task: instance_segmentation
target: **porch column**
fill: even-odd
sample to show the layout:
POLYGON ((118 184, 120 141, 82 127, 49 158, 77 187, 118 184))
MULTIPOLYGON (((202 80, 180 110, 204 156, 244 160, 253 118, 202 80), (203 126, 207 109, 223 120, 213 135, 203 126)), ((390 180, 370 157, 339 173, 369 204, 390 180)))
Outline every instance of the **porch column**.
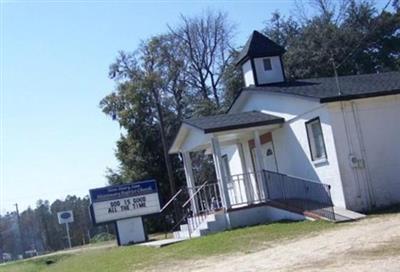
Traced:
POLYGON ((257 173, 256 174, 257 178, 261 184, 260 188, 262 189, 262 196, 264 200, 267 200, 268 196, 268 195, 266 183, 264 172, 263 174, 264 164, 262 154, 260 136, 258 130, 254 130, 253 135, 254 135, 255 149, 256 160, 255 164, 257 173))
POLYGON ((227 186, 227 178, 224 174, 223 172, 222 159, 220 146, 219 141, 217 137, 211 137, 211 142, 213 157, 215 169, 221 196, 222 205, 227 209, 231 208, 230 201, 227 186))
MULTIPOLYGON (((190 156, 190 152, 184 152, 182 153, 181 153, 183 161, 187 186, 189 188, 189 197, 192 198, 195 188, 195 183, 192 166, 192 161, 190 156)), ((197 215, 198 211, 195 199, 193 198, 191 201, 191 205, 193 213, 197 215)))
POLYGON ((246 202, 249 203, 252 201, 252 196, 251 198, 250 190, 249 186, 251 181, 250 181, 245 159, 243 147, 242 143, 237 143, 236 145, 237 147, 241 163, 243 178, 243 182, 245 193, 246 198, 246 202))

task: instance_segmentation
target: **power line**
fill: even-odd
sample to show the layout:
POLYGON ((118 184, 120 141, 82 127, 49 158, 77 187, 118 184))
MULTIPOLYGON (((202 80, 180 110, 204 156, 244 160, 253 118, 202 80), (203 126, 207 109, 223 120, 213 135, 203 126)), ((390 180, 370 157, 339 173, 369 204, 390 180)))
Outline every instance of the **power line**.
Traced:
MULTIPOLYGON (((379 25, 375 23, 374 26, 371 31, 366 34, 360 41, 358 45, 344 58, 343 61, 336 66, 335 65, 335 69, 337 69, 341 67, 353 54, 357 51, 362 44, 362 42, 366 40, 366 39, 369 35, 369 34, 374 32, 378 26, 379 25)), ((391 2, 393 0, 389 0, 383 8, 378 17, 378 19, 382 16, 384 12, 391 2)))
MULTIPOLYGON (((337 65, 336 66, 335 61, 332 51, 330 60, 332 63, 336 85, 339 97, 340 95, 341 97, 342 93, 339 81, 338 73, 337 69, 341 67, 359 48, 363 42, 368 36, 369 34, 374 32, 376 30, 377 26, 377 24, 375 24, 372 30, 363 37, 358 44, 342 61, 342 62, 337 65)), ((378 15, 378 19, 382 16, 384 12, 391 2, 393 0, 389 0, 386 4, 381 11, 379 17, 378 15)))

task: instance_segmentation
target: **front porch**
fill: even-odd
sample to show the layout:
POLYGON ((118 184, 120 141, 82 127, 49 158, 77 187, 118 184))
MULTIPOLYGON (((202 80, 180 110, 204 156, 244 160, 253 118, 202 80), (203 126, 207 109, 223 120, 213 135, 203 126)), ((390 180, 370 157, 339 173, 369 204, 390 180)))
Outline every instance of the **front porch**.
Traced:
POLYGON ((217 182, 206 182, 200 186, 190 187, 187 188, 189 197, 185 204, 190 204, 190 208, 193 214, 207 214, 216 211, 230 211, 258 206, 267 204, 279 208, 281 208, 300 213, 308 212, 313 213, 317 216, 323 217, 329 220, 335 221, 335 215, 330 194, 330 186, 322 183, 307 180, 271 171, 264 170, 257 173, 249 173, 234 175, 228 178, 228 195, 230 207, 223 206, 222 194, 220 192, 220 188, 217 182), (260 185, 261 182, 265 183, 265 186, 260 185), (261 192, 264 188, 267 192, 261 192))
POLYGON ((317 182, 283 174, 278 172, 272 135, 273 131, 281 128, 285 119, 259 112, 244 112, 237 114, 229 114, 189 120, 183 123, 170 152, 181 154, 186 176, 188 199, 181 207, 189 211, 189 218, 185 227, 189 235, 197 231, 196 235, 202 235, 201 229, 207 229, 208 223, 212 222, 215 231, 219 231, 217 227, 229 228, 282 219, 299 220, 306 218, 324 218, 335 222, 335 215, 330 193, 330 186, 317 182), (201 183, 195 179, 191 153, 201 151, 212 156, 215 170, 215 178, 201 183))
MULTIPOLYGON (((229 209, 234 207, 258 203, 267 199, 267 192, 262 171, 267 170, 277 171, 271 135, 271 131, 280 127, 284 122, 283 118, 256 112, 247 112, 237 114, 221 115, 189 120, 184 122, 171 149, 170 153, 180 153, 183 162, 187 184, 190 189, 190 195, 194 195, 200 186, 205 185, 194 178, 191 153, 202 152, 212 156, 215 172, 215 181, 207 181, 208 185, 203 190, 213 191, 220 203, 212 203, 220 208, 229 209), (263 158, 263 153, 268 153, 268 158, 263 158)), ((192 211, 196 213, 203 208, 201 203, 191 202, 192 211)))
POLYGON ((223 196, 218 182, 205 182, 201 185, 186 188, 188 197, 182 208, 187 211, 182 221, 176 226, 180 225, 180 230, 174 232, 174 238, 185 239, 200 236, 233 228, 242 227, 284 220, 296 221, 308 219, 313 220, 321 219, 336 222, 348 221, 362 216, 358 214, 349 216, 346 210, 338 210, 333 206, 330 194, 330 186, 317 182, 307 180, 270 171, 264 170, 258 173, 249 173, 231 176, 228 180, 228 200, 224 203, 230 203, 230 208, 224 206, 223 196), (266 194, 261 191, 263 187, 266 189, 266 194), (264 182, 265 186, 262 186, 259 182, 264 182))

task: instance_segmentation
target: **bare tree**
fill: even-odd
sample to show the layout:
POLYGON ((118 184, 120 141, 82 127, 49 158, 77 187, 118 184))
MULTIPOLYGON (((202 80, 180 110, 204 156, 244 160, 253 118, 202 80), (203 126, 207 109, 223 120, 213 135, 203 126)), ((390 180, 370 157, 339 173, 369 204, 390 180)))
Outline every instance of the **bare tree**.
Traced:
POLYGON ((176 28, 169 27, 171 33, 180 40, 182 45, 180 49, 184 52, 188 60, 188 82, 191 87, 199 91, 203 99, 208 100, 213 99, 219 109, 221 102, 221 82, 224 72, 232 57, 232 41, 234 26, 227 21, 227 15, 221 12, 215 13, 207 11, 204 16, 196 17, 189 17, 181 16, 181 24, 176 28))
POLYGON ((298 19, 299 22, 303 24, 307 24, 310 19, 314 16, 309 14, 313 14, 317 13, 318 14, 324 16, 324 18, 332 20, 336 24, 340 23, 346 16, 346 9, 351 4, 351 0, 307 0, 305 4, 303 0, 295 0, 294 4, 295 6, 294 13, 294 17, 298 19), (314 11, 315 12, 310 12, 310 8, 314 11))
POLYGON ((184 109, 187 101, 184 101, 188 94, 186 93, 187 89, 186 85, 188 76, 186 72, 187 66, 187 60, 182 52, 175 49, 181 47, 181 41, 171 34, 165 34, 153 38, 153 41, 156 40, 158 49, 157 68, 159 70, 159 74, 162 78, 163 83, 163 87, 164 104, 170 107, 173 112, 176 112, 178 120, 182 120, 184 115, 184 109))

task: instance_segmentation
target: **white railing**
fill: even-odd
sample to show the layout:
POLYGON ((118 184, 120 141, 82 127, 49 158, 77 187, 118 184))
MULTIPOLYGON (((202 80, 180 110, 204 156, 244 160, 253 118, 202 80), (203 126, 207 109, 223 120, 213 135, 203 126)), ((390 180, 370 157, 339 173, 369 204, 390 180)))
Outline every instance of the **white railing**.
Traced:
MULTIPOLYGON (((301 210, 310 210, 314 212, 330 219, 335 220, 330 192, 330 186, 322 183, 274 172, 264 170, 259 172, 251 172, 233 175, 227 178, 227 189, 231 207, 234 208, 270 201, 279 202, 289 207, 301 210)), ((191 208, 186 217, 189 229, 189 235, 195 231, 206 219, 209 214, 217 210, 224 208, 218 183, 206 182, 199 186, 188 188, 188 195, 190 196, 182 206, 182 208, 189 208, 188 204, 191 203, 191 208)))
MULTIPOLYGON (((312 210, 316 203, 320 203, 324 207, 324 212, 331 209, 332 203, 330 192, 330 186, 319 182, 270 171, 264 170, 260 172, 251 172, 233 175, 227 178, 227 188, 229 200, 232 208, 274 200, 289 203, 301 209, 312 210)), ((196 187, 193 189, 196 193, 193 201, 196 205, 198 213, 207 212, 223 208, 218 183, 208 183, 204 186, 196 187)), ((325 216, 330 218, 331 216, 325 216)))
POLYGON ((187 202, 191 202, 196 207, 192 207, 192 210, 197 213, 202 213, 223 208, 222 203, 221 195, 219 189, 218 183, 211 183, 207 182, 200 186, 193 187, 188 189, 191 197, 187 202))
POLYGON ((250 172, 246 173, 233 175, 227 179, 228 181, 227 186, 229 198, 232 206, 239 205, 260 203, 266 199, 266 194, 264 191, 262 184, 264 177, 263 172, 250 172))
POLYGON ((191 237, 191 234, 196 231, 201 224, 206 221, 209 214, 213 212, 222 208, 221 196, 220 195, 219 188, 217 183, 210 183, 206 182, 202 184, 202 185, 190 188, 188 190, 190 197, 182 206, 184 209, 190 202, 192 206, 191 208, 192 212, 187 215, 187 220, 189 237, 191 237))

